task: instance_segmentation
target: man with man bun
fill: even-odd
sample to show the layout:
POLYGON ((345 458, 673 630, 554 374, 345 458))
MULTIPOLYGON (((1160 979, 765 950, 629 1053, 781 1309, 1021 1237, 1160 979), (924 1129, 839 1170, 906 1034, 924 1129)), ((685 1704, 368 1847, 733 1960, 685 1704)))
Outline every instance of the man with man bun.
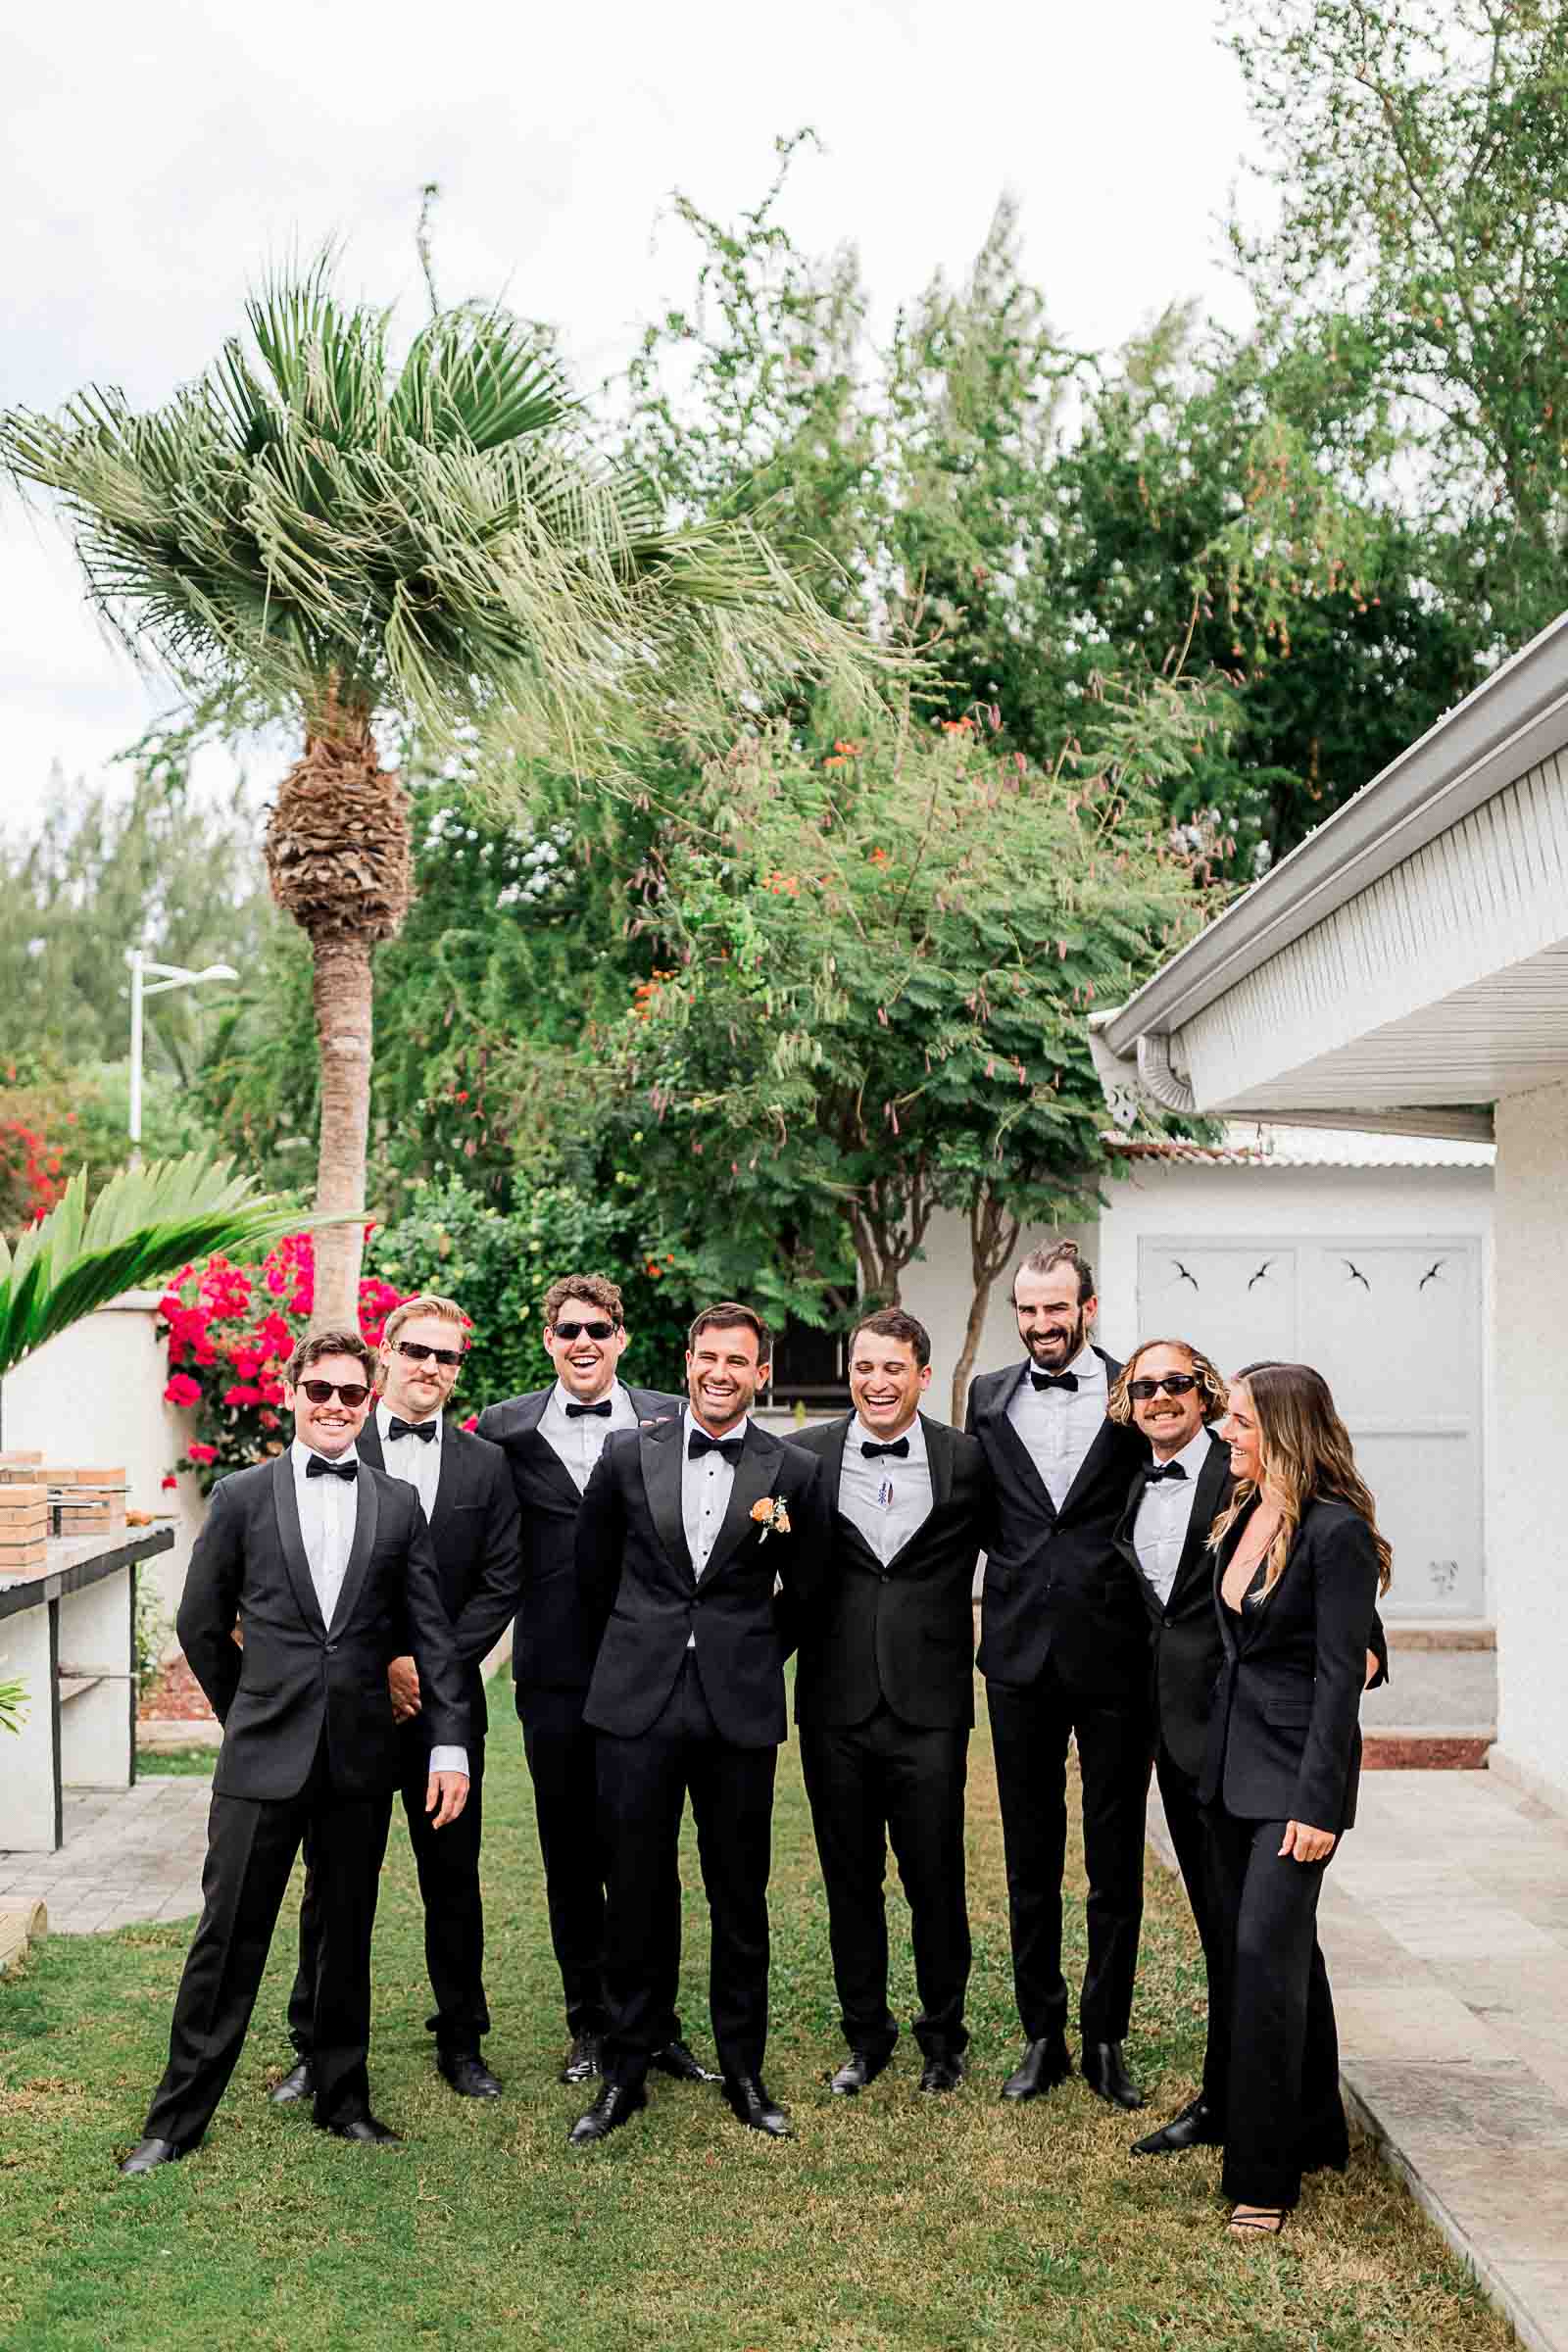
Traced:
POLYGON ((1081 1769, 1089 1961, 1080 1996, 1081 2072, 1096 2094, 1129 2109, 1144 2102, 1124 2064, 1122 2044, 1129 2026, 1142 1913, 1146 1801, 1152 1748, 1145 1612, 1139 1585, 1113 1544, 1133 1472, 1148 1458, 1144 1437, 1107 1417, 1107 1396, 1122 1367, 1090 1341, 1098 1309, 1092 1270, 1071 1241, 1031 1251, 1016 1271, 1011 1295, 1026 1358, 971 1384, 967 1427, 984 1449, 995 1490, 983 1597, 979 1666, 987 1681, 1004 1834, 1016 1995, 1027 2047, 1001 2095, 1022 2101, 1046 2093, 1072 2071, 1065 2034, 1068 1995, 1061 1968, 1062 1881, 1066 1838, 1065 1777, 1068 1744, 1075 1740, 1081 1769))

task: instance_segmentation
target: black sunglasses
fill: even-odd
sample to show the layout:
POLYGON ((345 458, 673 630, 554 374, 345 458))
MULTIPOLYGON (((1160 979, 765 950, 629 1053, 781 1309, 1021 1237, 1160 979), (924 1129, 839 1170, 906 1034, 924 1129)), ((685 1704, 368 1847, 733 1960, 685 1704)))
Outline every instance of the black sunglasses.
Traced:
POLYGON ((431 1347, 400 1340, 394 1343, 397 1351, 411 1362, 421 1363, 431 1358, 445 1369, 461 1365, 465 1350, 431 1347))
POLYGON ((1179 1373, 1162 1379, 1142 1378, 1129 1382, 1127 1393, 1130 1398, 1139 1401, 1150 1401, 1163 1390, 1172 1396, 1184 1396, 1199 1386, 1195 1375, 1179 1373))
POLYGON ((299 1389, 312 1403, 322 1406, 336 1396, 350 1409, 358 1409, 372 1393, 367 1384, 351 1382, 337 1385, 321 1379, 307 1379, 299 1383, 299 1389))
POLYGON ((571 1342, 584 1335, 598 1342, 602 1342, 612 1337, 616 1327, 610 1320, 597 1320, 589 1322, 566 1321, 556 1324, 552 1328, 555 1339, 571 1342))

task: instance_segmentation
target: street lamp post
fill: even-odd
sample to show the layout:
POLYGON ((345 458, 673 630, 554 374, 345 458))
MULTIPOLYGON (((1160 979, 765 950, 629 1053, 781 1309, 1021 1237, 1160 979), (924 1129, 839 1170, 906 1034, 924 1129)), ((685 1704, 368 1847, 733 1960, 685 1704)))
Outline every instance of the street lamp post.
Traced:
POLYGON ((133 1153, 140 1148, 142 1117, 143 1003, 146 997, 209 981, 238 979, 237 971, 223 963, 215 963, 199 971, 149 960, 140 948, 126 950, 126 959, 130 969, 130 1059, 128 1132, 133 1153))

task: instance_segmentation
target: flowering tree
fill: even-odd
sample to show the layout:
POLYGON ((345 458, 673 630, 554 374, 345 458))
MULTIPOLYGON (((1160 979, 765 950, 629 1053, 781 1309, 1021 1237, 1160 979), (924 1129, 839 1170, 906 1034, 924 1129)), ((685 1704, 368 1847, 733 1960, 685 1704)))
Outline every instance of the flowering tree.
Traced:
MULTIPOLYGON (((160 1302, 170 1376, 163 1394, 167 1402, 197 1414, 197 1429, 177 1466, 197 1471, 205 1494, 221 1475, 283 1450, 283 1370, 315 1311, 315 1250, 310 1234, 284 1235, 260 1265, 240 1264, 220 1254, 179 1270, 160 1302)), ((382 1279, 366 1277, 359 1282, 359 1327, 368 1346, 378 1347, 387 1316, 406 1295, 382 1279)))

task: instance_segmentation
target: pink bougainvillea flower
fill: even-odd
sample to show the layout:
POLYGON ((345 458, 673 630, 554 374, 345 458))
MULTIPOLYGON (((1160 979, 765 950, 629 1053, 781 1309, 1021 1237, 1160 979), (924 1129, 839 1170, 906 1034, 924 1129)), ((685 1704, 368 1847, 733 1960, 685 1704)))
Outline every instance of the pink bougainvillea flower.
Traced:
POLYGON ((464 1430, 471 1432, 477 1430, 478 1416, 476 1412, 466 1417, 461 1425, 464 1430))
POLYGON ((200 1384, 186 1373, 175 1373, 170 1380, 164 1392, 164 1399, 177 1407, 188 1408, 199 1403, 202 1394, 200 1384))
POLYGON ((217 1446, 203 1441, 192 1441, 187 1447, 187 1455, 192 1461, 205 1465, 215 1462, 219 1456, 217 1446))

